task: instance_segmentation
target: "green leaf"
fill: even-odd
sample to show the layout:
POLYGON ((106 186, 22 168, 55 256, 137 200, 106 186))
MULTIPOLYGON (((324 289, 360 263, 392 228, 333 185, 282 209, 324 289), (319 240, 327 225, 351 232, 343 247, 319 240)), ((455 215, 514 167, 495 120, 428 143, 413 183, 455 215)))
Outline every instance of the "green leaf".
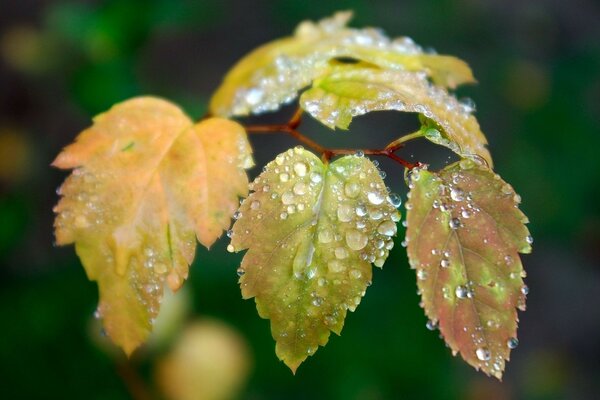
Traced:
POLYGON ((344 27, 351 17, 350 12, 340 12, 331 17, 318 22, 304 21, 298 27, 294 35, 271 42, 258 48, 239 61, 229 72, 211 100, 210 109, 213 114, 222 116, 241 115, 276 110, 282 104, 294 99, 298 92, 327 70, 330 61, 341 58, 360 60, 381 68, 397 70, 423 71, 437 84, 453 88, 460 84, 474 82, 471 70, 465 62, 454 57, 441 55, 427 54, 409 38, 403 37, 391 40, 379 30, 371 28, 357 29, 344 27))
POLYGON ((409 185, 411 189, 407 212, 407 235, 408 251, 411 267, 417 270, 417 280, 425 311, 430 320, 429 326, 438 324, 441 333, 455 355, 458 351, 466 362, 489 375, 501 378, 512 348, 516 347, 517 308, 524 310, 527 291, 522 279, 525 275, 519 254, 531 252, 531 238, 525 224, 529 221, 518 208, 520 199, 511 186, 486 167, 465 159, 436 173, 425 170, 413 170, 409 185))
POLYGON ((98 313, 102 317, 105 330, 112 340, 129 355, 147 339, 159 310, 165 284, 173 291, 179 289, 188 275, 188 269, 194 258, 197 239, 208 248, 230 224, 230 218, 238 206, 238 197, 247 195, 248 182, 245 169, 252 165, 251 150, 243 127, 232 121, 219 118, 210 118, 195 124, 174 104, 154 97, 139 97, 120 103, 94 119, 94 124, 79 135, 76 140, 59 154, 53 164, 61 169, 74 169, 60 189, 61 198, 54 210, 57 214, 55 224, 56 243, 60 245, 73 243, 89 278, 98 282, 100 295, 98 313))
POLYGON ((327 343, 330 331, 340 334, 347 310, 354 311, 370 283, 372 275, 371 262, 381 268, 393 244, 392 237, 396 232, 396 222, 400 217, 391 200, 377 168, 368 158, 347 155, 326 166, 312 153, 298 147, 279 155, 250 186, 253 192, 242 204, 233 227, 230 251, 248 250, 238 271, 243 297, 247 299, 255 297, 258 311, 261 317, 270 319, 272 335, 276 342, 276 354, 294 371, 310 355, 327 343))
POLYGON ((487 141, 481 130, 475 117, 452 95, 442 88, 432 85, 421 72, 383 70, 358 64, 344 66, 336 65, 331 67, 326 75, 314 81, 313 87, 304 92, 300 99, 301 107, 322 123, 333 129, 337 127, 343 129, 347 129, 353 117, 373 111, 384 110, 394 110, 419 113, 436 123, 439 129, 430 128, 424 136, 435 143, 445 146, 462 156, 480 156, 491 166, 492 162, 490 153, 486 147, 487 141))

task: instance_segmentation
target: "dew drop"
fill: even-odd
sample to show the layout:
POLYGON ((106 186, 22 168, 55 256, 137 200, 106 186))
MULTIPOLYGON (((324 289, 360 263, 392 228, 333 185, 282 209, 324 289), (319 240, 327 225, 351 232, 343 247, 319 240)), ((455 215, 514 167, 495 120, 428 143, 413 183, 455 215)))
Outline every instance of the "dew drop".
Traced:
POLYGON ((311 182, 316 183, 318 183, 322 181, 322 175, 316 172, 312 172, 310 175, 310 178, 311 182))
POLYGON ((348 197, 352 198, 356 198, 360 193, 360 186, 358 183, 354 182, 347 182, 344 186, 344 192, 348 197))
POLYGON ((366 215, 367 214, 367 210, 365 206, 363 205, 358 205, 355 210, 357 216, 361 217, 366 215))
POLYGON ((284 172, 279 175, 279 178, 281 182, 287 182, 289 179, 289 174, 284 172))
POLYGON ((227 247, 227 251, 231 253, 235 251, 235 249, 233 245, 231 244, 230 243, 227 247))
POLYGON ((368 241, 368 237, 360 232, 352 229, 347 231, 345 237, 347 245, 353 250, 357 251, 362 249, 366 246, 368 241))
POLYGON ((433 331, 437 329, 438 325, 437 321, 432 320, 428 320, 426 324, 426 328, 431 331, 433 331))
POLYGON ((319 306, 323 303, 323 299, 322 298, 317 296, 312 301, 312 303, 313 305, 318 307, 319 306))
POLYGON ((350 271, 350 277, 352 277, 354 279, 360 279, 362 277, 362 273, 361 271, 357 269, 354 269, 350 271))
POLYGON ((293 168, 295 173, 300 177, 304 177, 306 174, 308 169, 307 165, 303 162, 299 162, 295 163, 293 168))
POLYGON ((260 202, 256 200, 254 202, 253 200, 250 206, 250 207, 252 210, 256 210, 260 209, 260 202))
POLYGON ((294 203, 295 199, 294 194, 290 191, 285 191, 281 196, 281 200, 284 205, 289 205, 294 203))
POLYGON ((232 237, 234 233, 232 229, 228 229, 230 230, 227 230, 226 234, 228 238, 231 238, 232 237))
POLYGON ((440 262, 440 266, 443 268, 448 268, 450 266, 450 262, 449 260, 444 258, 440 262))
POLYGON ((468 296, 469 291, 466 286, 462 285, 460 285, 456 287, 455 292, 456 297, 460 298, 461 299, 467 298, 468 296))
POLYGON ((419 280, 423 280, 427 279, 428 273, 424 269, 421 269, 417 270, 417 277, 419 280))
POLYGON ((514 349, 518 346, 519 342, 517 338, 513 337, 512 337, 507 340, 507 347, 510 349, 514 349))
POLYGON ((458 229, 461 225, 461 223, 459 219, 457 218, 452 218, 449 222, 449 227, 454 230, 458 229))
POLYGON ((352 220, 353 214, 353 207, 348 204, 340 204, 337 209, 337 216, 339 221, 344 222, 348 222, 352 220))
POLYGON ((297 195, 304 195, 307 191, 307 186, 305 183, 301 182, 297 182, 294 186, 293 188, 293 192, 297 195))
POLYGON ((325 243, 323 244, 329 243, 333 240, 333 236, 331 231, 327 229, 322 229, 324 230, 319 231, 318 235, 318 239, 320 243, 325 243))
POLYGON ((476 354, 477 358, 481 361, 489 361, 491 357, 491 353, 490 352, 487 348, 483 347, 476 349, 476 354))
POLYGON ((287 219, 288 215, 288 213, 286 212, 282 212, 280 215, 280 219, 284 219, 283 220, 287 219))
POLYGON ((463 201, 465 197, 464 193, 461 189, 457 188, 452 188, 450 192, 450 197, 455 201, 463 201))
POLYGON ((384 200, 384 198, 380 193, 376 192, 369 192, 367 196, 368 199, 371 204, 378 205, 382 204, 384 200))
POLYGON ((388 200, 390 204, 396 208, 400 207, 401 203, 402 203, 401 196, 395 193, 390 193, 388 197, 388 200))
POLYGON ((240 267, 241 268, 236 269, 238 270, 236 271, 238 276, 240 277, 244 275, 245 274, 245 270, 244 269, 240 267))
POLYGON ((525 295, 528 295, 529 293, 529 287, 526 285, 524 285, 521 289, 521 293, 525 295))
POLYGON ((379 233, 386 236, 393 236, 396 234, 397 230, 396 224, 391 221, 383 221, 378 227, 377 229, 378 233, 379 233))
POLYGON ((534 240, 532 236, 530 235, 529 234, 526 238, 526 242, 531 245, 532 243, 533 245, 534 240))
POLYGON ((239 210, 237 211, 233 214, 233 218, 234 220, 238 220, 242 215, 242 214, 239 210))
POLYGON ((337 247, 334 252, 337 259, 344 259, 348 257, 348 251, 343 247, 337 247))

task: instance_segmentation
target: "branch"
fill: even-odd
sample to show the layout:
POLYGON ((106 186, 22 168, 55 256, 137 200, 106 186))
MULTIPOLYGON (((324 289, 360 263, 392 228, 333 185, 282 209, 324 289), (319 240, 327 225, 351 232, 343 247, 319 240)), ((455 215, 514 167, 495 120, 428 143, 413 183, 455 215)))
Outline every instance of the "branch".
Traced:
POLYGON ((404 142, 422 136, 422 134, 418 131, 400 138, 390 143, 382 149, 330 149, 314 141, 297 130, 298 127, 301 123, 302 110, 298 109, 294 114, 287 124, 261 125, 249 125, 244 127, 248 133, 263 134, 271 134, 282 133, 290 135, 307 147, 322 155, 323 162, 327 162, 333 157, 339 155, 344 155, 355 154, 359 152, 368 155, 384 156, 389 158, 409 169, 421 166, 421 163, 412 163, 394 154, 398 150, 404 146, 404 142))

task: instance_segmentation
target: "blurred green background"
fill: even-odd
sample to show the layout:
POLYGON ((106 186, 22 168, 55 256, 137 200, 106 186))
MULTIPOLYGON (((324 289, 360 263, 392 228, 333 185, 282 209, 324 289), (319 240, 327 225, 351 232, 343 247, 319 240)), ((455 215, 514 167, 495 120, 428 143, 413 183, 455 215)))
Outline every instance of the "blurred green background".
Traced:
MULTIPOLYGON (((232 336, 221 347, 248 349, 216 357, 225 365, 223 371, 240 384, 232 396, 243 399, 426 399, 592 399, 600 397, 600 162, 600 4, 591 0, 489 1, 358 1, 339 2, 216 0, 95 1, 3 0, 0 13, 0 399, 114 399, 164 395, 156 364, 167 356, 184 328, 174 321, 157 343, 142 351, 128 364, 106 343, 92 317, 97 301, 97 285, 88 281, 72 248, 52 247, 52 206, 57 200, 55 189, 67 175, 48 166, 56 154, 90 123, 90 117, 133 95, 151 94, 173 99, 197 119, 206 109, 207 100, 227 69, 240 57, 259 44, 290 33, 300 20, 322 18, 341 8, 355 10, 354 26, 380 26, 391 36, 408 35, 421 45, 464 58, 472 67, 480 84, 458 90, 458 94, 475 99, 480 124, 488 136, 497 171, 520 192, 535 242, 533 254, 524 257, 530 292, 527 312, 520 313, 519 348, 513 352, 503 383, 479 374, 451 354, 435 332, 428 332, 416 292, 414 272, 408 268, 405 251, 398 244, 383 269, 375 271, 374 281, 358 310, 348 316, 342 337, 335 336, 300 368, 295 377, 276 357, 267 321, 258 318, 253 301, 242 301, 235 272, 241 257, 227 253, 222 239, 210 252, 199 248, 179 311, 187 320, 208 317, 219 321, 216 337, 232 336)), ((349 133, 328 132, 310 120, 302 130, 328 145, 378 147, 416 126, 415 116, 395 113, 376 113, 357 119, 349 133)), ((293 143, 280 137, 252 137, 259 167, 293 143)), ((420 141, 403 150, 406 156, 443 165, 449 154, 420 141)), ((400 170, 382 160, 392 190, 405 194, 400 170)), ((259 121, 284 121, 292 111, 285 109, 259 121)), ((204 371, 192 365, 185 371, 204 371)))

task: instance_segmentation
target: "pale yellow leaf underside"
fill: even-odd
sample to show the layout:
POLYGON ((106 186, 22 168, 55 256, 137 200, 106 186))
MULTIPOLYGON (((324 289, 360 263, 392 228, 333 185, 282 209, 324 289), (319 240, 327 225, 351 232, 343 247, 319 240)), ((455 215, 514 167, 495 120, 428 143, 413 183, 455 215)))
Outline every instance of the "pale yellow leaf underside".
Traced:
POLYGON ((357 29, 345 27, 352 15, 348 12, 340 12, 331 17, 318 22, 304 21, 298 27, 294 35, 271 42, 258 48, 239 61, 229 72, 211 100, 210 109, 213 114, 222 116, 237 115, 245 115, 275 110, 282 104, 293 100, 299 91, 325 72, 330 61, 337 58, 350 58, 362 61, 384 69, 399 70, 421 71, 428 75, 438 85, 453 88, 464 83, 475 82, 469 66, 462 60, 449 56, 424 53, 420 47, 406 37, 391 39, 384 35, 380 30, 372 28, 357 29))
POLYGON ((331 128, 347 129, 353 117, 373 111, 384 110, 394 110, 419 113, 436 122, 442 129, 437 138, 429 134, 428 139, 445 146, 462 156, 471 156, 476 155, 485 159, 488 164, 492 165, 491 156, 486 146, 487 142, 475 117, 452 95, 443 88, 431 84, 422 72, 384 70, 362 66, 341 66, 337 65, 330 68, 328 73, 314 82, 313 87, 304 92, 300 99, 300 106, 315 118, 331 128))
POLYGON ((396 223, 401 218, 390 202, 387 190, 377 168, 366 158, 351 156, 343 157, 326 166, 315 155, 297 147, 279 155, 251 185, 253 191, 241 206, 239 218, 234 225, 230 251, 248 249, 239 271, 243 298, 255 297, 258 311, 261 317, 270 319, 277 355, 294 371, 310 355, 327 343, 330 331, 340 334, 347 310, 354 311, 371 280, 371 263, 381 267, 393 245, 392 237, 396 232, 396 223))
POLYGON ((244 168, 251 165, 251 151, 243 127, 234 122, 216 118, 194 124, 176 105, 150 96, 129 100, 96 117, 92 126, 81 133, 73 144, 66 147, 52 164, 58 168, 75 169, 59 190, 62 196, 56 208, 55 235, 59 245, 73 243, 90 279, 98 281, 100 296, 98 312, 102 316, 105 329, 111 339, 129 354, 147 338, 159 309, 164 283, 168 284, 172 290, 177 290, 188 276, 188 268, 194 257, 197 239, 208 248, 229 225, 230 219, 238 204, 238 196, 246 196, 248 183, 244 168))

